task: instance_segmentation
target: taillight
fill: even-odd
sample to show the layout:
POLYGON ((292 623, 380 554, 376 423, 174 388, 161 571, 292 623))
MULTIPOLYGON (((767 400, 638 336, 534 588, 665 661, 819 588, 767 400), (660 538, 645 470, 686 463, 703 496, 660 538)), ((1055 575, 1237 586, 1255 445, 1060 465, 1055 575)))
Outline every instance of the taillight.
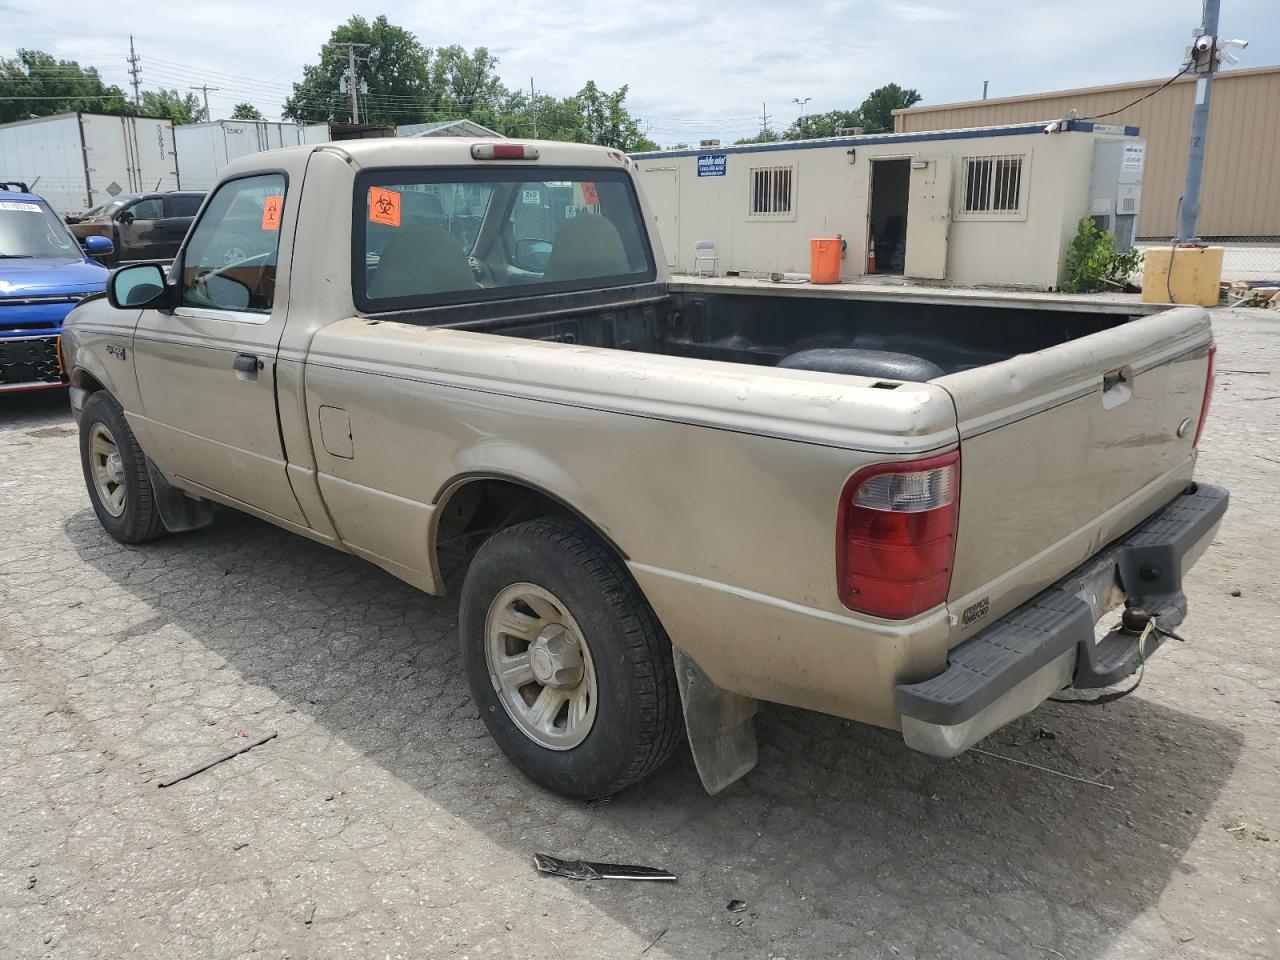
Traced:
POLYGON ((473 159, 480 160, 498 159, 503 160, 538 160, 539 152, 537 147, 526 144, 496 143, 478 143, 471 146, 471 154, 473 159))
POLYGON ((944 603, 949 592, 955 547, 959 491, 959 450, 923 460, 877 464, 853 474, 841 494, 837 522, 836 571, 840 601, 851 610, 889 619, 907 619, 944 603))
POLYGON ((1193 444, 1194 448, 1198 446, 1208 415, 1215 382, 1215 371, 1216 343, 1209 346, 1208 355, 1206 381, 1199 420, 1193 444))

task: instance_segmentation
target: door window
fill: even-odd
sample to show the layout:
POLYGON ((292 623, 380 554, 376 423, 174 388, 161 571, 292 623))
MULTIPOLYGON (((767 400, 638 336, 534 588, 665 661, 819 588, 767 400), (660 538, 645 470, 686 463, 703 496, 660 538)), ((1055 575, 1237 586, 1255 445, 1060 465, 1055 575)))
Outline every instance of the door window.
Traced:
POLYGON ((142 200, 126 208, 125 212, 131 215, 136 221, 147 221, 161 219, 163 215, 162 202, 160 198, 155 197, 142 200))
POLYGON ((232 180, 218 188, 191 234, 182 263, 182 302, 184 306, 262 313, 269 312, 273 306, 280 224, 286 188, 285 177, 279 173, 232 180))
POLYGON ((166 218, 185 217, 195 217, 204 198, 203 195, 172 195, 164 197, 164 209, 166 218))

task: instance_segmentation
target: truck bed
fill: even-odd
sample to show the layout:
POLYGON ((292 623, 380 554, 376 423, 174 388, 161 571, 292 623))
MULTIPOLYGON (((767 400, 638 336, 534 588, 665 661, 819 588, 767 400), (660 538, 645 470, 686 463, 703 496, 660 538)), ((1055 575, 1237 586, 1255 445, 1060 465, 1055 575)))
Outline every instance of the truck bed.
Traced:
POLYGON ((791 359, 811 351, 826 351, 825 360, 841 359, 829 351, 865 351, 858 370, 830 369, 819 355, 800 369, 825 369, 829 372, 859 372, 889 380, 926 380, 995 363, 1119 326, 1146 312, 1136 304, 1106 302, 1084 313, 1077 304, 1060 304, 1046 298, 1032 304, 1026 299, 939 302, 937 295, 916 297, 900 292, 880 297, 822 295, 814 287, 782 287, 744 282, 740 285, 687 283, 630 288, 624 296, 613 290, 610 297, 545 298, 544 309, 508 313, 489 305, 484 318, 456 314, 444 323, 430 311, 405 319, 518 338, 762 366, 796 365, 791 359), (877 366, 874 355, 893 354, 926 361, 917 367, 877 366), (929 376, 903 376, 916 369, 929 376))

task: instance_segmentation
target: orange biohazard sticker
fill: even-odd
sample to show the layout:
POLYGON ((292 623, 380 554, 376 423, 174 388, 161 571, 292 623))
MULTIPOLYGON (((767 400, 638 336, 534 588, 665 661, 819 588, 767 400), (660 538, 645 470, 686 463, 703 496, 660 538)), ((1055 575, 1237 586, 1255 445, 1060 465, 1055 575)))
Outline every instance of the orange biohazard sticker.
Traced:
POLYGON ((398 192, 371 186, 369 193, 369 218, 371 222, 391 227, 400 227, 401 198, 398 192))
POLYGON ((599 203, 598 194, 594 183, 590 181, 584 181, 580 184, 584 202, 589 205, 594 205, 599 203))
POLYGON ((280 222, 283 200, 282 195, 271 195, 265 197, 261 225, 261 229, 265 231, 278 231, 280 227, 280 222))

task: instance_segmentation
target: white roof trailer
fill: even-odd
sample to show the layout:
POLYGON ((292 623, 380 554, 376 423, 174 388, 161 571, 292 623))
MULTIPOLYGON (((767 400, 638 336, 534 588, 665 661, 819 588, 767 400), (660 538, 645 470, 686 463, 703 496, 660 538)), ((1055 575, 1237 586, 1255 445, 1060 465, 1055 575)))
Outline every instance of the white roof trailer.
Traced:
POLYGON ((87 209, 122 193, 175 190, 180 186, 172 120, 164 119, 70 113, 0 125, 0 177, 25 181, 34 192, 46 198, 59 214, 87 209))
POLYGON ((175 129, 179 167, 183 190, 209 190, 215 185, 227 164, 240 157, 272 149, 299 145, 305 142, 303 125, 292 123, 246 120, 221 120, 204 123, 181 125, 175 129))
POLYGON ((811 240, 841 238, 846 244, 839 275, 849 281, 876 274, 954 283, 1056 289, 1065 278, 1064 256, 1082 218, 1091 217, 1123 247, 1133 235, 1146 152, 1137 128, 1066 120, 965 129, 868 135, 632 153, 669 266, 693 274, 699 269, 750 276, 810 272, 811 240))

